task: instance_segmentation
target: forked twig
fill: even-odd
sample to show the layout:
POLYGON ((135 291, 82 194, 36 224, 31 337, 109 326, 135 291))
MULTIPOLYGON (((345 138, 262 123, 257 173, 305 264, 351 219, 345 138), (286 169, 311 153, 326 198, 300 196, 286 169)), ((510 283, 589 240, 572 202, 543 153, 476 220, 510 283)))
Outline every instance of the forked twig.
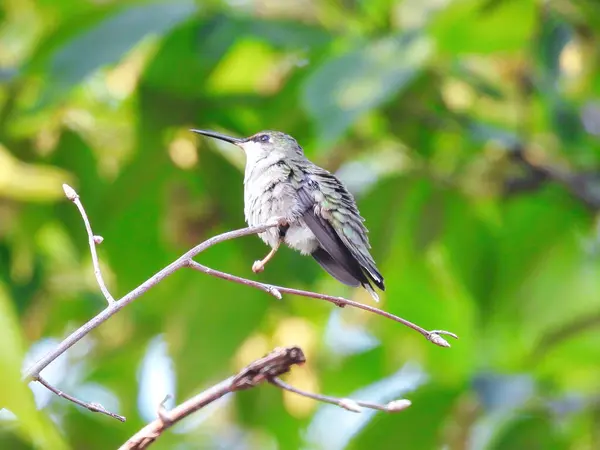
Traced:
MULTIPOLYGON (((442 337, 444 335, 459 338, 453 333, 441 330, 429 331, 409 321, 374 307, 343 298, 307 291, 265 284, 212 269, 194 261, 193 258, 208 248, 224 241, 263 232, 279 224, 274 220, 263 225, 235 230, 212 237, 197 245, 118 300, 114 300, 104 283, 95 246, 102 242, 102 237, 94 235, 88 217, 77 193, 69 185, 63 185, 65 194, 77 207, 82 217, 87 232, 94 271, 99 287, 108 303, 106 308, 59 343, 57 347, 49 352, 25 371, 22 378, 26 381, 32 380, 39 382, 56 394, 90 410, 103 413, 123 421, 122 417, 107 411, 99 405, 84 402, 64 393, 53 387, 40 376, 41 371, 53 361, 98 326, 167 277, 183 267, 190 267, 205 274, 262 290, 279 299, 284 293, 323 300, 341 307, 348 306, 364 310, 400 323, 418 332, 435 344, 442 347, 450 347, 449 343, 442 337)), ((357 403, 366 408, 366 404, 357 403)), ((279 381, 273 381, 274 385, 279 381)))
POLYGON ((126 421, 125 417, 107 410, 101 405, 97 403, 91 403, 80 400, 58 389, 53 386, 46 380, 40 376, 38 376, 36 381, 37 381, 52 392, 58 396, 64 398, 93 412, 96 412, 107 415, 116 419, 122 422, 126 421))
POLYGON ((238 374, 223 381, 203 392, 193 397, 169 411, 165 410, 163 401, 157 411, 158 418, 145 426, 122 445, 118 450, 143 450, 153 443, 164 431, 179 421, 227 394, 237 391, 256 387, 263 383, 268 382, 275 386, 293 393, 319 401, 333 404, 355 412, 361 412, 360 407, 375 409, 390 412, 399 412, 410 406, 410 400, 399 400, 383 405, 368 402, 337 398, 308 392, 292 387, 278 378, 282 374, 288 373, 293 365, 301 365, 306 361, 303 351, 298 347, 278 347, 262 358, 256 360, 241 370, 238 374))

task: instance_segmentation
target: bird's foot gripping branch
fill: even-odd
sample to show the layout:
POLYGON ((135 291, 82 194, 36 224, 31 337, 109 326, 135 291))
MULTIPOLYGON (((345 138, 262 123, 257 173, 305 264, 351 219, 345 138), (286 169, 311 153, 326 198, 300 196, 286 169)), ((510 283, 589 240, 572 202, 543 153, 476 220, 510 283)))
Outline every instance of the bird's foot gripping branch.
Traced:
MULTIPOLYGON (((443 336, 450 336, 457 339, 456 335, 450 332, 441 330, 429 331, 409 321, 377 308, 343 298, 307 291, 266 284, 209 268, 192 259, 210 247, 224 241, 260 233, 280 225, 272 221, 263 225, 253 226, 224 233, 213 237, 199 244, 168 265, 121 298, 115 299, 110 293, 103 279, 95 247, 103 241, 102 237, 94 234, 87 215, 78 195, 69 185, 63 185, 65 194, 78 208, 86 228, 95 276, 99 287, 107 302, 106 308, 61 341, 58 345, 25 371, 23 377, 25 381, 37 381, 56 394, 69 400, 94 412, 99 412, 121 420, 126 418, 108 411, 100 405, 82 401, 60 391, 45 380, 41 375, 42 370, 90 332, 165 278, 182 268, 190 268, 205 274, 261 290, 279 299, 285 294, 289 294, 326 301, 341 307, 352 307, 364 310, 402 324, 416 331, 433 343, 442 347, 451 347, 443 336)), ((410 404, 403 400, 386 405, 380 405, 330 397, 301 391, 281 381, 277 376, 287 372, 290 366, 304 361, 304 356, 298 347, 278 349, 249 365, 238 375, 219 384, 179 406, 167 414, 160 410, 162 415, 169 418, 161 421, 162 425, 147 430, 150 436, 152 430, 159 434, 172 423, 197 410, 227 393, 246 388, 254 387, 264 381, 283 389, 321 401, 338 405, 352 411, 360 411, 360 407, 377 409, 385 411, 395 411, 403 409, 410 404), (211 393, 215 390, 222 393, 216 397, 211 393)), ((147 439, 125 444, 124 448, 145 448, 147 439)))

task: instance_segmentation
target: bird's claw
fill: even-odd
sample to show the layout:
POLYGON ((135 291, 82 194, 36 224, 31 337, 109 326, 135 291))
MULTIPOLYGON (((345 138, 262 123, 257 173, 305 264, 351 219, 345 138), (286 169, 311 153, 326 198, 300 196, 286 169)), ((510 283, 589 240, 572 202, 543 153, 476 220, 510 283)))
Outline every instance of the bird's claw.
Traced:
POLYGON ((259 273, 264 271, 264 264, 262 260, 258 260, 254 262, 252 266, 252 271, 255 273, 259 273))
POLYGON ((253 263, 252 268, 252 269, 254 273, 258 273, 263 271, 266 264, 272 259, 276 252, 279 247, 279 241, 276 246, 274 246, 268 254, 262 260, 258 260, 253 263))

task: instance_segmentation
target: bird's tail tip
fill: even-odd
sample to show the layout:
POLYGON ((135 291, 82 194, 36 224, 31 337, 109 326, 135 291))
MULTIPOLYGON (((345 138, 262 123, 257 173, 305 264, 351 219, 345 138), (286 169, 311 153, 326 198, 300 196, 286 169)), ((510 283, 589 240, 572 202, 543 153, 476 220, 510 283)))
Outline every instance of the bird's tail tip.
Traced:
POLYGON ((377 293, 370 284, 367 283, 363 285, 366 290, 368 291, 371 296, 375 301, 375 302, 379 302, 379 296, 377 293))

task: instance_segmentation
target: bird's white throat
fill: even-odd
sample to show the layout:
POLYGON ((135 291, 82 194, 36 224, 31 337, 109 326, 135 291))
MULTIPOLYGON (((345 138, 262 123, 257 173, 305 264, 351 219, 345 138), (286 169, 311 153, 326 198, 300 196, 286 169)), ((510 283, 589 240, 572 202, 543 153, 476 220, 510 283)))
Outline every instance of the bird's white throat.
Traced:
POLYGON ((244 151, 246 155, 246 167, 252 167, 261 159, 265 156, 264 149, 260 142, 248 141, 239 144, 244 151))

